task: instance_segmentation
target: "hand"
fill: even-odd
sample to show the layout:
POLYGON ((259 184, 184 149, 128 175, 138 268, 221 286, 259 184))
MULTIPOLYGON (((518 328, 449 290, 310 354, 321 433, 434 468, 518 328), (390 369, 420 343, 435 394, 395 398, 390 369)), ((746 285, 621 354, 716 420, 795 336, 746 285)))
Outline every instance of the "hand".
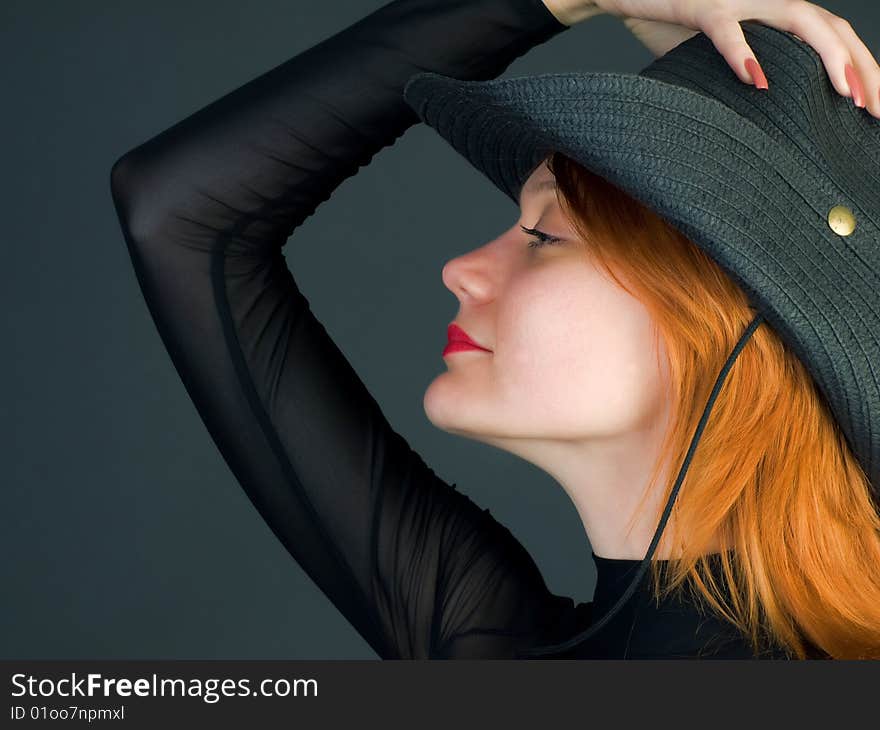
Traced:
POLYGON ((603 13, 604 11, 597 7, 595 3, 589 0, 541 0, 547 8, 556 18, 561 23, 568 26, 574 25, 596 15, 603 13))
POLYGON ((664 55, 685 40, 699 33, 699 31, 675 24, 662 21, 648 20, 639 18, 625 17, 622 22, 632 34, 657 57, 664 55))
POLYGON ((686 39, 701 31, 706 34, 739 78, 746 83, 754 83, 744 61, 756 58, 745 38, 740 24, 740 20, 752 20, 792 33, 813 47, 822 58, 833 86, 841 95, 852 97, 856 106, 865 107, 875 118, 880 118, 880 67, 870 51, 846 20, 815 4, 801 0, 596 0, 592 4, 602 12, 624 18, 624 24, 656 56, 662 55, 686 39))

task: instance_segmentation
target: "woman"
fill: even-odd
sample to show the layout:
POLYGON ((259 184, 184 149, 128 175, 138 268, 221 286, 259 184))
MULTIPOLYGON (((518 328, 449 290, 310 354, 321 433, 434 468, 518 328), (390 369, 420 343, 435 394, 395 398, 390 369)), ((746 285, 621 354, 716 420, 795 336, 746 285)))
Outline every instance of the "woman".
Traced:
MULTIPOLYGON (((591 603, 550 594, 531 556, 506 528, 432 471, 398 434, 308 307, 280 253, 289 235, 339 184, 417 121, 401 93, 410 76, 427 68, 458 79, 494 79, 524 52, 598 12, 627 15, 625 3, 542 4, 539 0, 397 0, 213 103, 123 156, 112 169, 112 194, 140 285, 173 361, 214 440, 253 503, 294 558, 382 658, 506 658, 568 640, 604 620, 601 631, 552 655, 561 658, 784 658, 880 656, 878 523, 848 461, 833 473, 848 502, 833 501, 812 481, 797 497, 797 508, 854 520, 875 537, 856 546, 875 563, 855 577, 840 578, 830 589, 843 591, 843 602, 817 612, 804 585, 781 603, 767 581, 786 578, 766 560, 781 546, 754 544, 763 523, 747 513, 757 491, 746 464, 718 461, 734 436, 723 407, 694 467, 654 566, 692 573, 695 591, 670 592, 655 602, 659 585, 641 581, 632 600, 622 600, 657 519, 710 374, 746 315, 746 298, 690 242, 587 170, 559 155, 534 170, 522 192, 519 221, 499 238, 445 266, 443 281, 461 301, 457 323, 484 349, 444 353, 448 368, 425 393, 425 409, 434 425, 520 454, 557 478, 574 500, 593 548, 598 583, 591 603), (578 241, 602 240, 597 249, 558 248, 534 225, 541 213, 541 227, 578 241), (603 264, 625 252, 634 258, 619 281, 603 277, 603 264), (743 584, 732 580, 733 558, 754 570, 743 584), (600 309, 614 312, 613 327, 592 313, 600 309), (559 197, 538 188, 557 177, 559 197), (848 614, 846 600, 857 601, 863 617, 848 614), (528 345, 541 328, 541 353, 528 345), (725 607, 705 587, 715 582, 725 607), (636 243, 663 241, 654 252, 636 243), (624 394, 597 408, 608 392, 624 394)), ((754 335, 726 408, 742 408, 757 369, 791 393, 778 397, 778 409, 748 432, 807 439, 809 427, 830 445, 830 429, 805 376, 767 330, 754 335), (785 431, 796 407, 802 415, 802 432, 785 431)), ((878 68, 860 42, 807 3, 776 2, 769 20, 822 49, 836 90, 861 102, 878 92, 878 68), (870 86, 840 67, 844 58, 854 63, 870 86)), ((700 29, 710 34, 744 84, 760 73, 741 62, 744 40, 731 31, 740 19, 760 16, 747 1, 725 3, 729 13, 684 14, 695 2, 641 2, 633 28, 655 53, 700 29)), ((778 500, 780 480, 804 475, 769 456, 761 465, 778 500)), ((871 98, 867 109, 880 117, 880 99, 871 98)), ((451 326, 451 342, 463 334, 451 326)))

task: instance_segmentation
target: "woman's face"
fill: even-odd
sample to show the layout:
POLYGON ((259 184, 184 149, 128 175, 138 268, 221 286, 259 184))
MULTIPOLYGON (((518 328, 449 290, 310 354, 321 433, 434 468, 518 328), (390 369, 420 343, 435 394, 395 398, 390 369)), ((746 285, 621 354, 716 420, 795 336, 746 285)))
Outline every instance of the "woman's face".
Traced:
POLYGON ((552 466, 551 450, 585 442, 626 444, 615 437, 650 429, 664 412, 663 377, 653 349, 651 322, 641 303, 604 276, 590 261, 557 203, 555 189, 537 190, 538 184, 555 179, 544 162, 527 179, 520 198, 520 221, 492 241, 447 262, 442 271, 443 282, 461 303, 455 321, 476 342, 492 351, 468 350, 445 355, 446 369, 431 382, 422 401, 429 420, 441 429, 503 447, 547 468, 552 466), (520 224, 566 240, 536 248, 527 247, 536 237, 521 231, 520 224))

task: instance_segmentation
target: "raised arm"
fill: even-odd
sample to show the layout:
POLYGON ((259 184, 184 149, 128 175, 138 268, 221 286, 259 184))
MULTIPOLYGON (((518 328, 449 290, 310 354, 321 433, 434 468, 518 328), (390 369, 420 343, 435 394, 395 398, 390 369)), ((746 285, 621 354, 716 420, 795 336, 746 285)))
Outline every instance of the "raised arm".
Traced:
POLYGON ((288 236, 344 181, 418 120, 401 95, 406 80, 418 71, 433 71, 465 79, 493 79, 526 51, 566 29, 540 0, 396 0, 217 100, 122 156, 111 169, 112 196, 140 287, 162 339, 187 390, 222 455, 260 514, 299 564, 381 657, 504 656, 510 649, 499 637, 528 634, 572 602, 552 600, 531 557, 503 526, 436 475, 390 426, 365 386, 309 308, 281 254, 288 236))

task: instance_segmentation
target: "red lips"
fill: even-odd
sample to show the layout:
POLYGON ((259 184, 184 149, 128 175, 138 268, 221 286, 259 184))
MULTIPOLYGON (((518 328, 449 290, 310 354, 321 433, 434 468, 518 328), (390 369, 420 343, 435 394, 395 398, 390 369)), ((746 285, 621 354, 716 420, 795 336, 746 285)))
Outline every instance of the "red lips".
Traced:
POLYGON ((459 351, 476 349, 491 352, 488 348, 484 348, 476 342, 460 327, 453 322, 447 327, 448 343, 443 352, 443 356, 459 351))

